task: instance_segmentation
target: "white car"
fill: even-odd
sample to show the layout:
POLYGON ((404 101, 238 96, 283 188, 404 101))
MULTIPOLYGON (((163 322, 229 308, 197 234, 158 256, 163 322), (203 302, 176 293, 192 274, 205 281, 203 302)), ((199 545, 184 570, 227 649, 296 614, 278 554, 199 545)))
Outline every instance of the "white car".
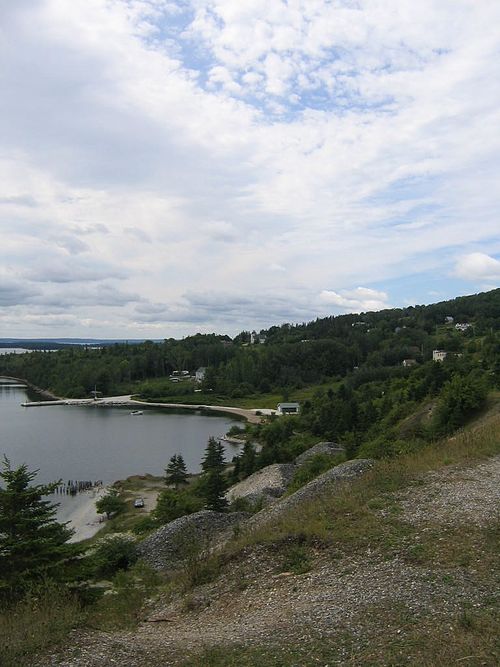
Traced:
POLYGON ((134 508, 143 508, 145 505, 143 498, 138 498, 134 500, 134 508))

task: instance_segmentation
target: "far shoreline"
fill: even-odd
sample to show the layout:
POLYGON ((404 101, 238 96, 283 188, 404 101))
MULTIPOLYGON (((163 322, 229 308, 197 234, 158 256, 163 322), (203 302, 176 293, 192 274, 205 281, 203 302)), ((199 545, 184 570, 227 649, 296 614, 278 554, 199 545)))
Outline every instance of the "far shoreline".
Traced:
POLYGON ((21 383, 46 399, 42 401, 28 401, 22 404, 25 407, 34 407, 56 405, 70 405, 104 407, 129 407, 137 409, 140 405, 144 410, 149 408, 174 409, 215 413, 223 415, 229 414, 238 419, 243 419, 256 425, 262 422, 263 417, 274 412, 267 409, 261 409, 257 408, 251 409, 240 408, 231 406, 154 402, 143 401, 133 398, 133 394, 100 398, 96 399, 92 398, 70 399, 57 396, 49 390, 43 389, 24 379, 10 376, 0 376, 1 379, 9 380, 21 383))

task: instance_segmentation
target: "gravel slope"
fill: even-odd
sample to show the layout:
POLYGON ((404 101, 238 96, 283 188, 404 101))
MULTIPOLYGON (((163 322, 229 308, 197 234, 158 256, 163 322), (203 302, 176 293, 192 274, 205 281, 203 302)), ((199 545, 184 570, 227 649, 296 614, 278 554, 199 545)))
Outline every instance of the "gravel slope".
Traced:
MULTIPOLYGON (((361 648, 389 632, 401 632, 397 627, 389 628, 379 610, 403 608, 415 624, 449 627, 466 604, 469 609, 482 609, 497 584, 494 573, 484 572, 480 567, 482 556, 479 544, 476 563, 468 567, 438 568, 411 563, 400 552, 384 558, 370 548, 359 554, 343 554, 335 558, 323 549, 313 550, 311 571, 301 575, 281 572, 276 550, 262 545, 251 548, 216 581, 193 591, 189 611, 182 601, 157 601, 151 604, 138 628, 132 632, 98 633, 75 633, 70 645, 64 650, 34 664, 38 667, 100 667, 104 665, 122 664, 128 667, 166 667, 180 664, 190 650, 201 651, 210 646, 238 644, 255 645, 305 641, 312 636, 340 641, 347 632, 361 648)), ((422 477, 420 484, 392 497, 402 519, 417 528, 417 536, 425 537, 431 517, 434 525, 461 527, 472 517, 481 526, 493 526, 499 517, 498 484, 500 473, 500 457, 496 457, 467 469, 447 468, 422 477)), ((459 664, 494 665, 495 661, 474 661, 472 655, 470 660, 459 664)), ((351 662, 351 656, 347 654, 334 664, 364 664, 351 662)))

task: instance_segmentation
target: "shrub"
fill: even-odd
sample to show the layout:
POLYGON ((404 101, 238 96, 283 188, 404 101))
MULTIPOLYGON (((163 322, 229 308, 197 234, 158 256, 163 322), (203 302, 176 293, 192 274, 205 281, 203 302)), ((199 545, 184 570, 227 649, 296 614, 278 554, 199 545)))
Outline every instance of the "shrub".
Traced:
POLYGON ((92 559, 94 563, 96 576, 113 576, 118 570, 127 570, 131 565, 137 561, 136 544, 132 537, 128 535, 115 534, 106 537, 100 541, 92 555, 92 559))
POLYGON ((455 374, 443 387, 434 417, 433 429, 436 435, 443 435, 451 433, 464 425, 468 418, 484 405, 488 391, 487 382, 481 373, 476 370, 465 377, 455 374))
POLYGON ((189 490, 180 490, 166 489, 160 493, 153 515, 154 519, 163 524, 168 523, 182 516, 196 512, 202 509, 204 504, 203 499, 199 497, 189 490))
POLYGON ((281 566, 281 571, 285 572, 289 571, 295 574, 302 574, 309 571, 311 568, 310 558, 308 549, 305 545, 299 544, 293 544, 285 549, 283 560, 281 566))
POLYGON ((107 494, 96 501, 96 508, 98 513, 105 514, 108 519, 113 515, 119 514, 125 510, 126 505, 124 500, 120 497, 117 489, 112 488, 107 494))

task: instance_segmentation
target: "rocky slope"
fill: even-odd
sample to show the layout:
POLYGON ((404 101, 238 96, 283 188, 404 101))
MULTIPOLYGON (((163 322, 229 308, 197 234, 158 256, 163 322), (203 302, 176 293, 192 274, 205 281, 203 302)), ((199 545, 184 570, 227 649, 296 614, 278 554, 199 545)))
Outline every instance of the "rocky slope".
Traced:
POLYGON ((498 657, 492 625, 498 581, 498 523, 500 517, 500 456, 468 467, 450 467, 420 476, 406 491, 381 495, 383 502, 373 503, 373 518, 386 527, 377 540, 361 541, 357 549, 336 548, 334 544, 251 544, 225 563, 217 580, 194 589, 186 596, 167 595, 150 602, 136 630, 125 632, 75 632, 69 647, 33 664, 45 667, 100 667, 119 663, 131 667, 189 665, 386 665, 497 665, 498 657), (298 574, 292 555, 301 549, 307 550, 307 570, 298 574), (206 650, 221 645, 227 662, 208 662, 206 650), (231 646, 235 646, 234 662, 231 657, 231 646))

